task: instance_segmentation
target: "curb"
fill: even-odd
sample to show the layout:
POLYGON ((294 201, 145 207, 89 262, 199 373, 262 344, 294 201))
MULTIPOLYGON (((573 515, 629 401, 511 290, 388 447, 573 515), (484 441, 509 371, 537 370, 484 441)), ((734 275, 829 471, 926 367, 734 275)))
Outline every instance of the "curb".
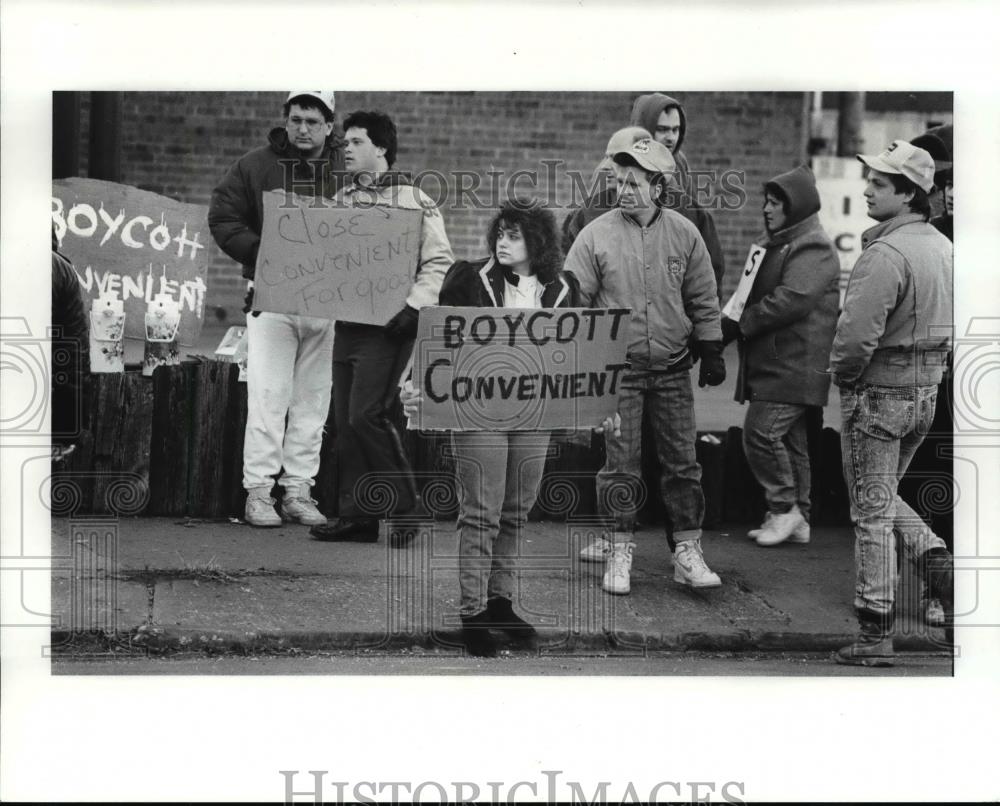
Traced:
MULTIPOLYGON (((110 633, 52 630, 50 647, 53 657, 69 658, 112 653, 155 654, 193 653, 245 655, 264 654, 298 654, 316 651, 351 651, 363 654, 418 652, 451 655, 464 655, 457 630, 443 630, 438 633, 392 634, 376 631, 261 632, 160 627, 144 625, 133 630, 110 633)), ((854 640, 854 634, 833 634, 741 631, 708 633, 647 634, 638 632, 601 632, 574 634, 541 629, 539 633, 539 647, 527 654, 562 656, 578 654, 625 655, 641 656, 647 653, 686 652, 726 652, 730 653, 783 652, 830 653, 854 640)), ((895 638, 896 652, 949 655, 949 646, 935 636, 902 635, 895 638)))

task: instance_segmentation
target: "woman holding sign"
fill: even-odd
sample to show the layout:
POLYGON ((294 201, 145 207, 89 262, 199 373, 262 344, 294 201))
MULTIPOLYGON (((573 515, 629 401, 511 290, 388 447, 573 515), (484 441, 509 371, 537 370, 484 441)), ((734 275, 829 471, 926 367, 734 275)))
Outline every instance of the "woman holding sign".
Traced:
MULTIPOLYGON (((519 533, 537 497, 548 449, 549 432, 505 430, 502 423, 494 430, 454 431, 452 437, 461 496, 458 523, 462 634, 469 655, 494 657, 497 647, 491 629, 505 633, 517 646, 530 646, 537 635, 533 627, 513 612, 514 568, 519 533)), ((450 269, 441 287, 439 304, 443 306, 517 308, 556 308, 577 306, 577 286, 575 280, 561 271, 561 254, 554 215, 534 200, 515 200, 504 204, 489 226, 487 237, 491 257, 474 262, 458 261, 450 269)), ((416 417, 423 397, 408 380, 401 393, 404 410, 409 418, 416 417)))

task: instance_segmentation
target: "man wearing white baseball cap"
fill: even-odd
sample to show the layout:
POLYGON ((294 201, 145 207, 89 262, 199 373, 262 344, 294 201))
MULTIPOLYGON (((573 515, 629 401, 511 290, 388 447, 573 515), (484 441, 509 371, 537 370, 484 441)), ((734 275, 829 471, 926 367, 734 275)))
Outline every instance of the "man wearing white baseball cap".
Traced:
MULTIPOLYGON (((245 521, 256 527, 280 526, 283 519, 313 525, 327 522, 309 495, 320 463, 321 444, 331 396, 333 324, 330 320, 265 312, 250 313, 252 287, 247 296, 248 382, 248 414, 244 446, 244 487, 247 491, 245 521), (279 471, 278 484, 285 489, 279 517, 270 494, 279 471)), ((301 90, 288 93, 283 109, 285 124, 270 131, 267 144, 239 158, 213 192, 208 215, 210 231, 222 250, 243 266, 243 277, 253 280, 263 220, 263 191, 282 190, 333 199, 344 178, 344 157, 334 129, 334 92, 301 90)))
POLYGON ((850 277, 832 349, 830 367, 840 392, 842 423, 841 436, 843 463, 855 533, 856 583, 854 605, 860 628, 860 639, 836 652, 836 662, 867 666, 893 665, 897 542, 916 562, 930 593, 944 604, 948 636, 953 615, 952 559, 944 543, 898 494, 898 484, 933 421, 938 389, 951 345, 953 260, 950 241, 928 222, 935 164, 929 152, 898 139, 881 154, 857 156, 869 168, 864 195, 870 217, 880 222, 862 235, 862 252, 850 277))
POLYGON ((695 225, 679 213, 661 205, 676 166, 669 148, 649 137, 621 147, 613 155, 618 205, 582 228, 567 256, 564 268, 579 280, 582 300, 596 308, 631 308, 627 354, 630 367, 621 380, 619 400, 620 436, 605 431, 607 459, 596 480, 600 511, 608 520, 610 534, 585 549, 584 560, 607 560, 602 588, 612 594, 629 594, 637 508, 641 502, 642 479, 640 467, 643 412, 649 406, 661 471, 661 492, 667 514, 667 541, 674 554, 674 581, 698 588, 719 587, 722 581, 704 562, 701 545, 704 500, 695 448, 696 435, 691 370, 693 362, 688 342, 693 338, 701 344, 700 386, 720 384, 725 378, 720 317, 715 278, 708 250, 695 225))

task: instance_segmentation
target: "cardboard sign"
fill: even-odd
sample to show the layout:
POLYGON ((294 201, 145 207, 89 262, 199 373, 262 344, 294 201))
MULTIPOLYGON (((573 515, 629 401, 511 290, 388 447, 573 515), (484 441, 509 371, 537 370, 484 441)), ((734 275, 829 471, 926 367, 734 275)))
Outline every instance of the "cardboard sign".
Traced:
POLYGON ((179 304, 181 313, 178 341, 187 347, 196 343, 203 323, 208 269, 211 253, 207 222, 207 206, 181 203, 173 199, 129 186, 106 181, 73 177, 54 181, 52 193, 52 219, 61 251, 71 260, 82 285, 92 300, 111 295, 123 301, 125 312, 125 338, 145 339, 145 316, 147 305, 159 294, 167 294, 179 304))
POLYGON ((836 247, 840 261, 840 290, 842 302, 850 274, 862 250, 861 237, 864 231, 877 223, 868 217, 864 197, 865 181, 863 177, 864 165, 853 157, 814 156, 812 165, 821 202, 821 207, 818 215, 820 223, 836 247))
POLYGON ((422 211, 377 205, 361 207, 339 206, 328 200, 307 198, 278 190, 263 193, 264 219, 255 276, 254 309, 360 323, 383 325, 404 306, 419 260, 422 211))
POLYGON ((465 430, 535 430, 595 427, 617 410, 618 386, 624 371, 630 316, 629 309, 542 309, 435 307, 421 309, 413 362, 413 384, 423 393, 418 422, 411 422, 409 428, 465 430))
POLYGON ((751 292, 756 276, 763 261, 766 251, 764 247, 754 244, 750 249, 736 290, 733 295, 723 308, 722 315, 734 320, 738 321, 742 315, 751 292))

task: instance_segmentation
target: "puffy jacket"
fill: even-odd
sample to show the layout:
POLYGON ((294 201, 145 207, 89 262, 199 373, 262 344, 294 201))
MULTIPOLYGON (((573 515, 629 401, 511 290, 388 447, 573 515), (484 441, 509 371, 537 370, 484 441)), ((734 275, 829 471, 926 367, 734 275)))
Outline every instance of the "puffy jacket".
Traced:
MULTIPOLYGON (((689 203, 683 193, 667 194, 669 208, 678 212, 695 225, 707 248, 716 282, 717 294, 721 300, 723 278, 725 273, 725 258, 712 216, 709 211, 689 203)), ((617 191, 613 188, 609 188, 588 199, 583 206, 568 213, 562 228, 562 251, 567 254, 580 231, 589 223, 617 206, 617 191)))
POLYGON ((850 276, 832 350, 830 365, 838 385, 851 385, 858 382, 887 386, 918 386, 940 384, 950 347, 952 326, 953 259, 951 242, 918 214, 906 213, 872 227, 862 235, 862 251, 850 276))
POLYGON ((321 156, 310 160, 302 159, 297 148, 289 142, 285 128, 276 127, 268 134, 268 145, 249 152, 234 163, 212 194, 208 215, 208 223, 213 237, 224 252, 242 265, 244 278, 253 279, 263 221, 263 192, 274 190, 292 191, 300 195, 333 198, 345 180, 343 154, 336 134, 331 134, 321 156))
POLYGON ((417 310, 423 307, 438 304, 438 297, 444 277, 454 261, 450 244, 445 229, 442 215, 429 197, 413 185, 403 173, 383 173, 374 185, 365 187, 352 184, 343 189, 337 196, 338 203, 356 206, 382 205, 423 211, 418 261, 413 282, 406 300, 407 305, 417 310))
MULTIPOLYGON (((443 306, 494 307, 504 307, 504 270, 492 257, 476 261, 458 261, 448 271, 441 286, 439 304, 443 306)), ((579 307, 579 286, 575 277, 560 271, 554 280, 544 285, 541 298, 541 308, 570 307, 579 307)))
POLYGON ((836 248, 817 220, 820 201, 812 173, 805 165, 771 179, 765 187, 777 185, 788 200, 785 228, 758 240, 767 250, 740 321, 744 341, 740 346, 740 361, 735 398, 739 402, 760 400, 805 405, 824 406, 827 401, 830 379, 827 369, 838 314, 840 266, 836 248))
POLYGON ((595 308, 631 308, 629 345, 627 355, 633 369, 662 371, 679 368, 689 355, 688 343, 692 334, 698 341, 720 341, 722 337, 719 308, 714 276, 707 249, 695 226, 680 214, 668 209, 660 209, 648 226, 642 227, 618 208, 598 217, 581 231, 567 257, 563 268, 579 281, 582 302, 595 308))

